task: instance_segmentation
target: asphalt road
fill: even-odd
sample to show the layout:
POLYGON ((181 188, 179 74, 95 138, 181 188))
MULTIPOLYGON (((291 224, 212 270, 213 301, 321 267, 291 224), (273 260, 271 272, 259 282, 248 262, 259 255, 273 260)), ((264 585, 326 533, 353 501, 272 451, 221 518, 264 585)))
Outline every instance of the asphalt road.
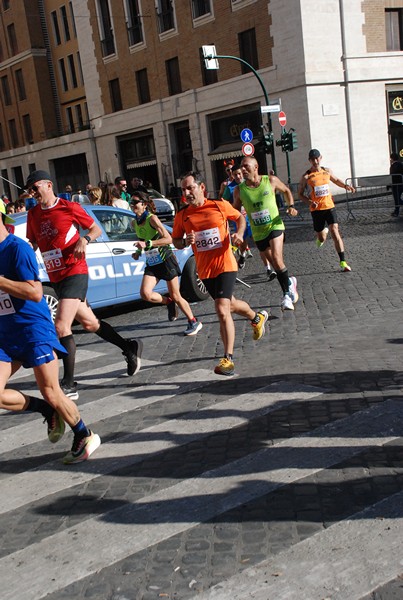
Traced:
MULTIPOLYGON (((54 447, 47 442, 45 427, 36 415, 14 415, 1 410, 0 575, 2 600, 51 600, 91 598, 114 600, 189 599, 258 600, 395 600, 403 598, 403 463, 402 344, 403 218, 391 220, 389 207, 376 206, 373 210, 359 209, 349 220, 343 206, 339 209, 347 259, 354 271, 341 274, 333 245, 329 239, 321 250, 316 249, 310 219, 287 221, 286 261, 291 275, 297 276, 300 298, 294 313, 281 314, 278 282, 268 283, 256 251, 240 274, 235 293, 256 308, 271 308, 269 331, 259 343, 253 343, 250 324, 236 317, 235 377, 214 376, 213 368, 223 353, 211 300, 193 306, 204 327, 196 337, 184 338, 185 318, 169 324, 165 307, 137 305, 101 314, 126 337, 140 337, 144 341, 143 368, 134 378, 128 378, 119 350, 75 327, 78 350, 77 380, 80 392, 79 406, 85 420, 102 437, 102 446, 88 462, 68 468, 59 461, 71 444, 70 432, 54 447)), ((34 390, 32 371, 17 373, 12 384, 24 390, 34 390)))

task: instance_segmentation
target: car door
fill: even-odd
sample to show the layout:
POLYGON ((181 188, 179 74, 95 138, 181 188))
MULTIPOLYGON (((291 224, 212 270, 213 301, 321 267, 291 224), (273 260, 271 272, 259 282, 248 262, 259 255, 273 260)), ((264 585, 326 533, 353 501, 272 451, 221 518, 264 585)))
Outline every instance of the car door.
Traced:
MULTIPOLYGON (((132 255, 135 250, 134 243, 138 240, 135 230, 133 212, 112 207, 93 206, 91 211, 103 230, 103 237, 110 256, 110 267, 106 266, 105 271, 108 280, 114 279, 116 291, 116 303, 140 299, 140 289, 145 267, 145 258, 144 254, 137 260, 132 259, 132 255)), ((167 284, 163 281, 158 283, 156 290, 164 292, 167 284)), ((98 275, 94 271, 91 277, 98 275)), ((104 274, 103 270, 100 275, 104 274)))

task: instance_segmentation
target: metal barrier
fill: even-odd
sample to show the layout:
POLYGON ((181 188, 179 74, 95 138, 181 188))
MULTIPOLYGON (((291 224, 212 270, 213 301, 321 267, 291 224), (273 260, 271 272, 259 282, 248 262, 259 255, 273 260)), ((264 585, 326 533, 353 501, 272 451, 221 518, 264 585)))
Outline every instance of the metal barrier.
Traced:
POLYGON ((372 176, 347 179, 345 183, 355 188, 355 193, 346 192, 345 198, 347 211, 347 219, 351 218, 356 219, 356 215, 361 216, 366 213, 382 212, 386 212, 395 208, 395 197, 401 205, 402 204, 403 184, 403 175, 382 175, 380 176, 372 176))

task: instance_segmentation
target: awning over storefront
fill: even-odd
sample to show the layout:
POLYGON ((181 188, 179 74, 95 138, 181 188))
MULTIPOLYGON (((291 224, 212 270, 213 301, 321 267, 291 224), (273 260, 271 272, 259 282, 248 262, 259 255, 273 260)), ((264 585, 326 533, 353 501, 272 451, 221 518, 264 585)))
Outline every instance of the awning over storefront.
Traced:
POLYGON ((157 160, 153 159, 152 160, 135 162, 127 164, 126 167, 128 170, 133 169, 137 169, 143 167, 151 166, 157 164, 157 160))
POLYGON ((393 121, 397 122, 401 124, 403 124, 403 114, 394 114, 389 116, 390 120, 393 121))
POLYGON ((241 140, 232 144, 224 144, 219 146, 214 150, 208 154, 210 161, 223 160, 227 158, 231 158, 242 157, 242 141, 241 140))

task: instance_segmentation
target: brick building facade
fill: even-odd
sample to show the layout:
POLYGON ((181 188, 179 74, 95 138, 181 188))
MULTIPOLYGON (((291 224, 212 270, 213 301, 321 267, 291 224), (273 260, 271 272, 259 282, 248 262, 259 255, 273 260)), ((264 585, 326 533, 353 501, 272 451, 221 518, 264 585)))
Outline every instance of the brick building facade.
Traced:
MULTIPOLYGON (((257 71, 272 103, 279 101, 287 116, 287 126, 297 130, 299 148, 290 155, 291 180, 296 182, 307 163, 308 148, 319 147, 326 161, 341 178, 387 173, 389 151, 403 152, 403 0, 236 0, 20 0, 16 2, 0 0, 0 22, 3 36, 0 51, 0 160, 3 191, 17 197, 7 178, 21 186, 29 170, 41 167, 50 171, 61 191, 67 182, 78 188, 102 179, 112 180, 118 173, 130 179, 135 173, 165 193, 183 171, 191 168, 202 172, 213 195, 224 175, 223 158, 241 156, 240 130, 249 126, 257 143, 268 118, 260 110, 266 101, 258 78, 238 61, 230 58, 219 59, 219 71, 205 70, 202 45, 215 45, 218 54, 247 60, 257 71)), ((278 175, 287 180, 285 157, 279 148, 275 148, 278 175)), ((271 160, 256 143, 256 154, 263 172, 271 167, 271 160)), ((275 140, 281 132, 275 112, 270 115, 275 140)))

